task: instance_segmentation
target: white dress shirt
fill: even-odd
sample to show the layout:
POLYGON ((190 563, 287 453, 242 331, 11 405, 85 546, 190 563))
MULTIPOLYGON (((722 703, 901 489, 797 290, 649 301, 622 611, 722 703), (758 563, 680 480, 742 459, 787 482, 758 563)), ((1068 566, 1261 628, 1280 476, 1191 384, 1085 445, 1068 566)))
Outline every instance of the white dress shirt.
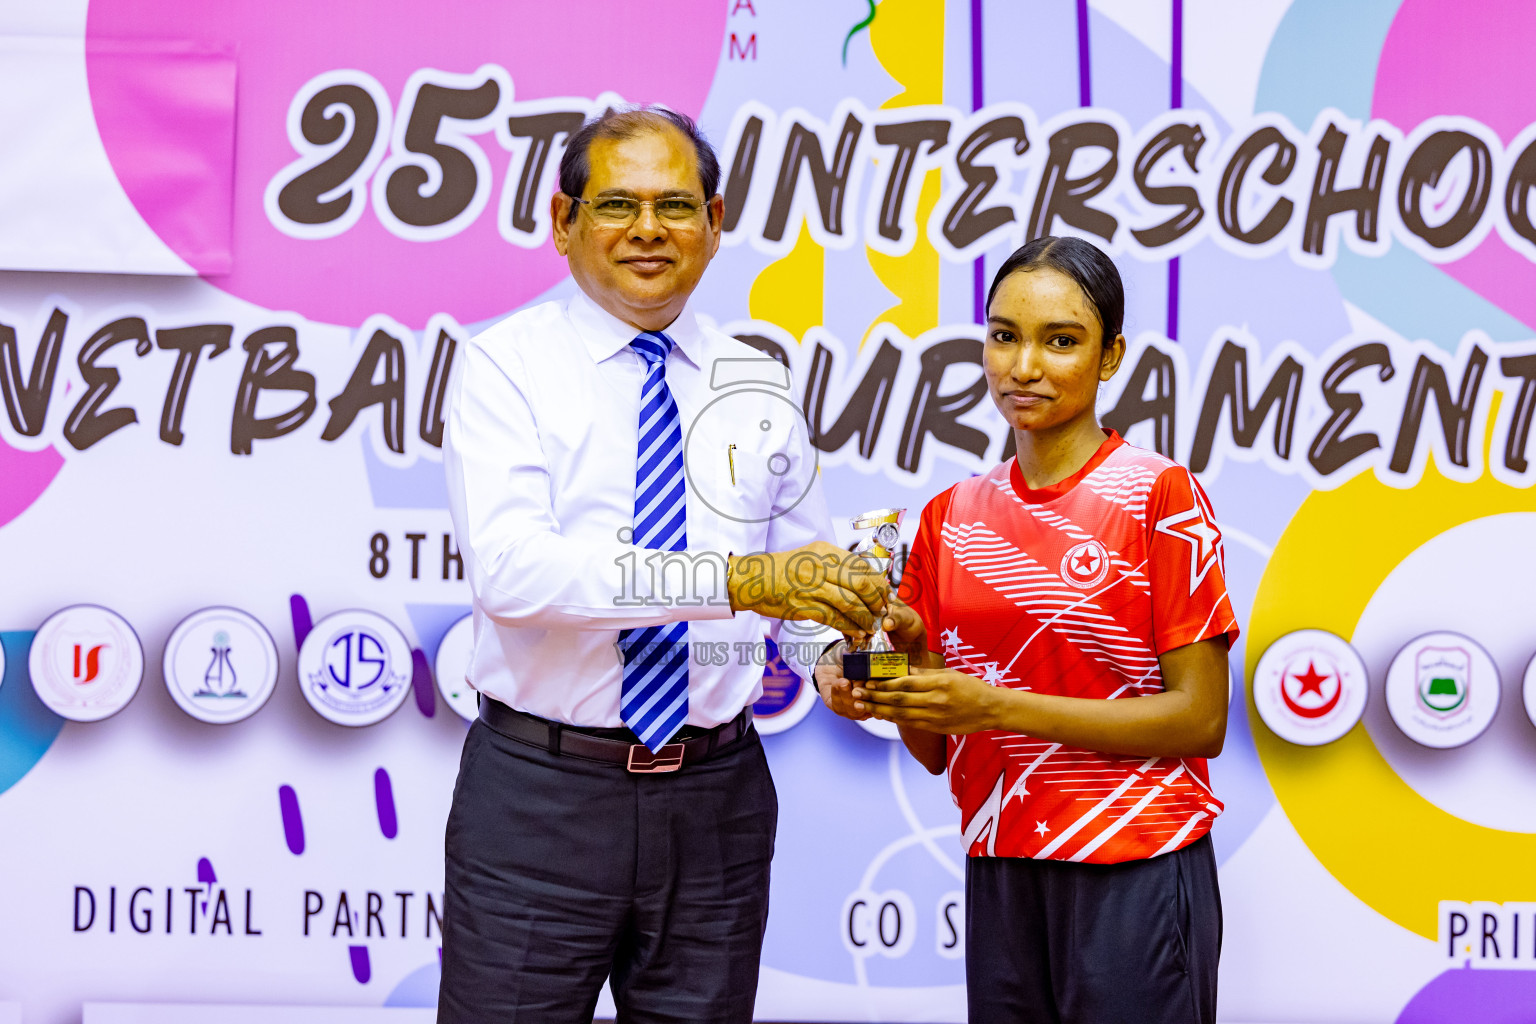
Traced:
POLYGON ((835 541, 806 428, 783 365, 698 320, 688 308, 664 331, 676 344, 665 363, 666 379, 679 410, 685 446, 687 558, 674 554, 657 580, 646 560, 658 552, 627 544, 633 522, 639 404, 646 364, 629 345, 638 332, 579 293, 568 302, 544 303, 504 319, 469 342, 449 398, 444 454, 451 517, 472 588, 475 642, 467 681, 476 689, 514 708, 555 721, 590 727, 620 727, 621 663, 616 644, 619 630, 687 619, 694 653, 689 668, 689 724, 710 727, 728 721, 761 695, 761 642, 766 632, 783 646, 786 663, 806 677, 810 671, 800 657, 823 632, 811 622, 788 623, 730 609, 724 585, 724 555, 790 550, 815 540, 835 541), (685 560, 694 564, 692 585, 686 579, 685 560))

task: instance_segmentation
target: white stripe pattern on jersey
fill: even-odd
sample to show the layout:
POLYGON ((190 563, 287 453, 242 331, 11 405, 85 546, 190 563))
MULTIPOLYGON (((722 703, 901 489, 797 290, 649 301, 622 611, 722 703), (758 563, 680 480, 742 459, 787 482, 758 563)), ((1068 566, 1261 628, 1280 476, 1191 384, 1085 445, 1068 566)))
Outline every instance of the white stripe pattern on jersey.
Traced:
POLYGON ((1000 773, 993 793, 970 823, 966 834, 979 838, 986 833, 986 818, 999 818, 1012 798, 1028 796, 1027 780, 1035 777, 1042 787, 1057 793, 1072 794, 1075 805, 1089 804, 1071 823, 1031 856, 1038 859, 1052 858, 1083 862, 1134 821, 1140 837, 1157 837, 1177 833, 1180 842, 1208 813, 1202 812, 1192 824, 1186 819, 1187 791, 1194 780, 1181 761, 1154 757, 1132 767, 1129 775, 1123 775, 1125 760, 1023 737, 1001 744, 1012 766, 1030 761, 1004 794, 1002 787, 1008 769, 1000 773), (1158 779, 1155 773, 1171 765, 1171 770, 1158 779), (1173 824, 1166 828, 1156 827, 1164 820, 1173 824))
MULTIPOLYGON (((1077 541, 1091 540, 1094 536, 1065 516, 1048 510, 1039 505, 1023 501, 1014 490, 1010 479, 1006 476, 994 477, 990 482, 996 490, 1036 518, 1052 526, 1077 541)), ((1109 561, 1132 585, 1145 592, 1150 594, 1150 583, 1144 573, 1132 565, 1117 552, 1109 551, 1109 561)), ((1146 495, 1142 494, 1139 498, 1132 494, 1131 504, 1137 506, 1133 514, 1145 526, 1144 514, 1146 495)), ((1128 507, 1125 502, 1116 501, 1124 507, 1128 507)), ((1124 475, 1121 470, 1112 471, 1124 475)), ((1094 473, 1103 472, 1102 468, 1094 473)), ((1091 474, 1088 480, 1095 478, 1091 474)))
MULTIPOLYGON (((1141 638, 1135 636, 1092 600, 1093 595, 1069 589, 1057 572, 1049 569, 981 523, 955 524, 945 523, 942 530, 943 540, 953 553, 954 562, 1014 605, 1031 610, 1051 628, 1096 661, 1106 665, 1127 680, 1144 681, 1157 674, 1157 657, 1141 638)), ((1016 654, 1009 667, 1018 662, 1016 654)), ((1018 654, 1029 646, 1027 641, 1018 654)))
MULTIPOLYGON (((945 666, 980 678, 992 685, 1012 686, 1021 680, 998 662, 988 652, 982 651, 965 642, 956 635, 952 639, 946 636, 942 643, 945 666)), ((1013 688, 1030 689, 1027 685, 1013 688)))
POLYGON ((1146 506, 1153 484, 1165 467, 1159 467, 1155 470, 1142 465, 1114 466, 1104 464, 1097 468, 1081 482, 1101 499, 1124 508, 1144 527, 1146 520, 1146 506))

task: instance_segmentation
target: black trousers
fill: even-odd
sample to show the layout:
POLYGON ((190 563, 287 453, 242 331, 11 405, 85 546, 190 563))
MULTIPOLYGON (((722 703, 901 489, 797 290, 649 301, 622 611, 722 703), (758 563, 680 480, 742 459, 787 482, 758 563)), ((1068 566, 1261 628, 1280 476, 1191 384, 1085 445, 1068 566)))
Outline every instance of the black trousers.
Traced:
POLYGON ((709 759, 667 774, 629 774, 624 767, 561 755, 503 736, 477 719, 467 735, 446 832, 445 913, 438 1024, 590 1023, 603 982, 610 976, 621 1022, 750 1022, 755 999, 778 803, 760 741, 754 729, 709 759))
POLYGON ((1019 858, 969 857, 967 864, 966 970, 970 1024, 1215 1024, 1218 966, 1222 925, 1217 869, 1209 835, 1178 851, 1148 860, 1099 865, 1019 858))

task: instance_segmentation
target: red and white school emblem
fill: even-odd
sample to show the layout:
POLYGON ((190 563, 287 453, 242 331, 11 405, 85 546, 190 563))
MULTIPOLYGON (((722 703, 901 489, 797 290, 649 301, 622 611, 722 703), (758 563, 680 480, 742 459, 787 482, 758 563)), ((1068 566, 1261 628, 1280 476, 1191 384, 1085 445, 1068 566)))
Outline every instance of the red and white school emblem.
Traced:
POLYGON ((1069 549, 1063 557, 1061 564, 1061 576, 1068 584, 1083 589, 1095 588, 1106 579, 1109 567, 1109 554, 1102 543, 1093 539, 1079 543, 1069 549))

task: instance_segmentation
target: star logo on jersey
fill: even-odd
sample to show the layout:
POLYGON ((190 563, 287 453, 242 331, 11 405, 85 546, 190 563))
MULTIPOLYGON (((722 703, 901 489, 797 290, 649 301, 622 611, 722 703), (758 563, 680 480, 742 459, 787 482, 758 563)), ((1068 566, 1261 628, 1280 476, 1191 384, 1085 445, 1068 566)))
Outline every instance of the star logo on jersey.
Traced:
POLYGON ((1155 531, 1180 540, 1190 545, 1190 595, 1194 594, 1220 555, 1220 534, 1216 527, 1209 522, 1198 501, 1191 509, 1163 518, 1156 523, 1155 531))
POLYGON ((1108 574, 1109 566, 1109 553, 1099 540, 1091 539, 1075 545, 1067 550, 1061 561, 1060 572, 1064 581, 1080 589, 1091 589, 1102 583, 1108 574))
POLYGON ((996 686, 1003 684, 1003 673, 998 662, 990 662, 983 665, 984 672, 983 681, 990 685, 996 686))
POLYGON ((1038 821, 1034 830, 1037 835, 1044 836, 1050 831, 1048 824, 1044 821, 1038 821))
POLYGON ((961 641, 958 632, 957 628, 952 627, 943 631, 941 635, 942 644, 946 653, 957 651, 961 645, 961 641))

